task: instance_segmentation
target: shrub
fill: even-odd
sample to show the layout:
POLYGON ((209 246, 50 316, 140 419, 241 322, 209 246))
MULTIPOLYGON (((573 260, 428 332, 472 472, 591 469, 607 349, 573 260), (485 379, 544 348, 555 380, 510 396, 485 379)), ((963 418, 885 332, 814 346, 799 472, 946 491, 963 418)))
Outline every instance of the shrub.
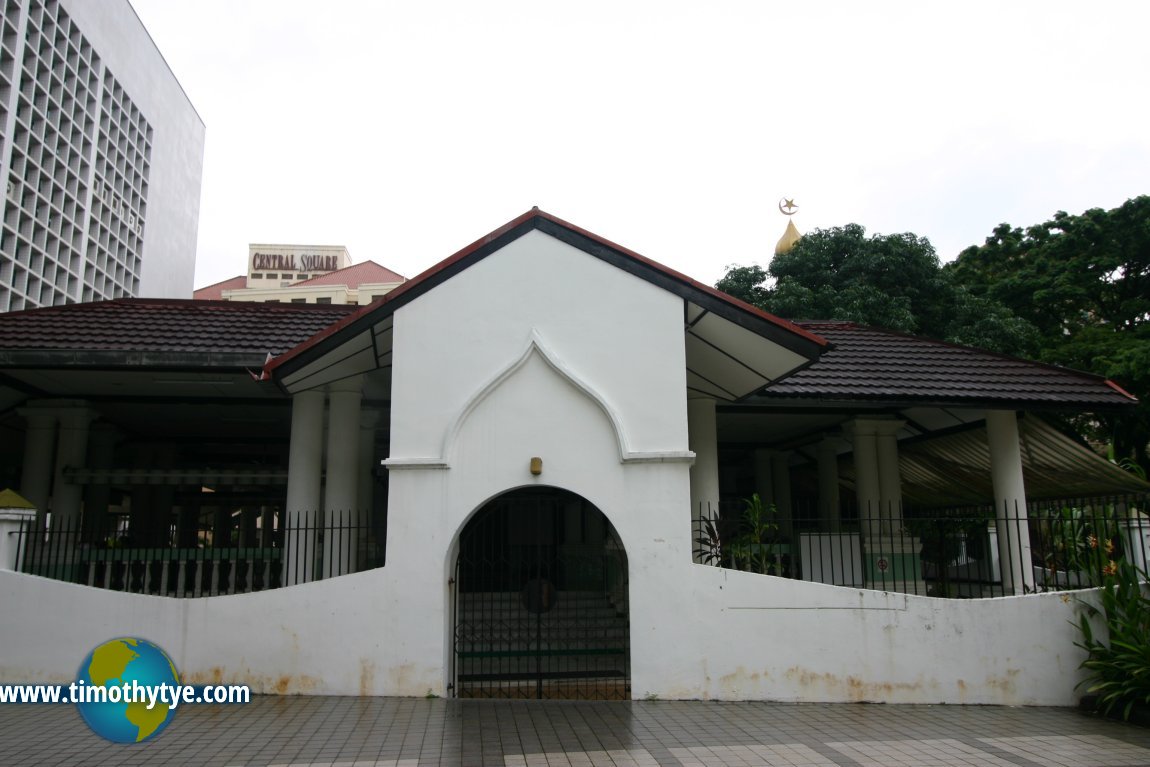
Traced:
POLYGON ((1080 666, 1090 674, 1079 686, 1088 685, 1086 692, 1098 695, 1098 702, 1103 712, 1109 714, 1121 706, 1121 718, 1128 719, 1135 705, 1150 705, 1150 600, 1142 589, 1148 574, 1127 560, 1121 559, 1114 563, 1114 574, 1105 576, 1100 591, 1101 609, 1089 605, 1077 624, 1083 638, 1075 643, 1089 654, 1080 666), (1102 617, 1106 632, 1105 639, 1095 636, 1092 618, 1102 617))

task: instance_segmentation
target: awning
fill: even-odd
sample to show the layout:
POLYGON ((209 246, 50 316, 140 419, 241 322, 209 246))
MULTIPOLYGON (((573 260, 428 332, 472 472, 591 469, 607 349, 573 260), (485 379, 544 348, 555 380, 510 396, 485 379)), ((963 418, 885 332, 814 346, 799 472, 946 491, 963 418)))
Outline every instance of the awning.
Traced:
MULTIPOLYGON (((986 504, 994 501, 989 450, 984 426, 977 427, 936 437, 899 443, 899 461, 904 502, 925 507, 986 504)), ((1117 466, 1062 433, 1038 417, 1023 417, 1019 423, 1025 485, 1028 499, 1088 497, 1150 491, 1150 484, 1117 466)), ((848 458, 840 468, 842 478, 854 484, 854 463, 848 458)))

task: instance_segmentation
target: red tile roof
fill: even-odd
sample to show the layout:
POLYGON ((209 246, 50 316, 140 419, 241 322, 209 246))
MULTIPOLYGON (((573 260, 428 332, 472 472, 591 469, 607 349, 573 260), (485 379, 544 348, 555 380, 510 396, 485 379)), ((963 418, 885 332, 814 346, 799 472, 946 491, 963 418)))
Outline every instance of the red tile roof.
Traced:
POLYGON ((193 299, 198 300, 222 300, 222 292, 229 290, 242 289, 247 287, 247 278, 244 274, 199 289, 194 291, 193 295, 193 299))
POLYGON ((404 282, 407 278, 370 260, 365 262, 347 267, 300 282, 292 286, 344 285, 349 288, 357 288, 362 284, 389 283, 404 282))
POLYGON ((763 399, 802 399, 838 402, 877 400, 898 403, 1010 403, 1034 405, 1121 406, 1134 404, 1136 400, 1109 381, 1094 375, 961 346, 847 322, 821 321, 801 321, 800 326, 830 340, 834 346, 811 365, 768 387, 761 395, 763 399))
POLYGON ((120 299, 109 301, 40 308, 0 314, 0 358, 11 351, 68 351, 97 352, 116 351, 209 354, 250 354, 258 356, 260 364, 267 354, 280 354, 296 346, 355 310, 355 306, 160 299, 120 299))

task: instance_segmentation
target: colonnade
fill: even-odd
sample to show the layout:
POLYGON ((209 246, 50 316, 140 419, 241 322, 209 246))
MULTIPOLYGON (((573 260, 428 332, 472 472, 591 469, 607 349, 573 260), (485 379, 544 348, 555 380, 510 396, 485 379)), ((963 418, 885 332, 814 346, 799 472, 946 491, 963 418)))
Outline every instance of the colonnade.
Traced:
POLYGON ((362 376, 355 376, 328 385, 324 388, 293 393, 286 508, 289 522, 286 550, 285 586, 355 572, 360 543, 360 533, 365 527, 372 504, 373 484, 374 430, 378 413, 362 410, 362 376), (322 553, 316 546, 320 529, 324 532, 322 553), (327 414, 325 431, 325 402, 327 414))
MULTIPOLYGON (((356 571, 362 542, 360 533, 368 525, 373 493, 374 438, 378 412, 362 409, 362 375, 292 395, 288 474, 285 509, 288 531, 285 542, 285 585, 356 571), (322 531, 323 550, 316 548, 322 531)), ((116 432, 111 425, 97 419, 100 413, 81 400, 34 400, 18 410, 26 425, 19 493, 35 507, 38 527, 44 527, 50 511, 53 526, 69 530, 78 529, 81 514, 102 515, 109 502, 111 489, 107 481, 85 484, 66 474, 69 469, 111 471, 116 432)), ((134 538, 146 545, 157 509, 174 509, 176 485, 163 483, 141 487, 133 493, 131 524, 134 538)), ((160 443, 130 454, 133 468, 174 469, 175 445, 160 443)), ((261 525, 271 523, 270 509, 260 508, 261 525)), ((89 518, 84 525, 98 526, 102 519, 89 518)))
MULTIPOLYGON (((818 512, 821 531, 834 534, 841 528, 840 485, 838 473, 839 445, 846 440, 854 461, 855 493, 868 550, 878 557, 918 557, 917 551, 901 551, 911 545, 902 534, 902 481, 899 465, 898 435, 907 423, 894 417, 856 417, 843 424, 841 435, 825 434, 815 447, 818 478, 818 512)), ((1020 594, 1034 591, 1035 581, 1031 566, 1027 508, 1017 412, 1007 410, 987 410, 986 427, 996 514, 995 522, 1004 592, 1020 594)), ((715 400, 706 398, 688 400, 689 449, 697 455, 691 470, 691 504, 695 518, 707 509, 719 509, 719 470, 715 400)), ((752 457, 756 490, 764 504, 775 504, 781 536, 793 540, 794 528, 790 472, 791 450, 755 449, 752 457)))

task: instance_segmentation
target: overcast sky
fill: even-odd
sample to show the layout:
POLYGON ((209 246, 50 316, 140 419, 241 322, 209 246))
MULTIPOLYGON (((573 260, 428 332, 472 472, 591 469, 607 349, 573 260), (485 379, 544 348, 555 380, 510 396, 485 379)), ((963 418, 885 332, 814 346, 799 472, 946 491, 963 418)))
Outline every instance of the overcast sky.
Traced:
POLYGON ((195 287, 245 272, 248 243, 346 244, 356 262, 371 259, 411 277, 534 205, 710 284, 732 263, 767 263, 787 223, 776 207, 781 197, 795 198, 800 231, 858 222, 874 233, 912 232, 930 238, 944 261, 985 238, 1000 221, 1029 226, 1056 212, 1113 207, 1150 189, 1150 3, 1138 2, 728 2, 545 2, 352 2, 348 0, 130 0, 207 126, 195 287))

